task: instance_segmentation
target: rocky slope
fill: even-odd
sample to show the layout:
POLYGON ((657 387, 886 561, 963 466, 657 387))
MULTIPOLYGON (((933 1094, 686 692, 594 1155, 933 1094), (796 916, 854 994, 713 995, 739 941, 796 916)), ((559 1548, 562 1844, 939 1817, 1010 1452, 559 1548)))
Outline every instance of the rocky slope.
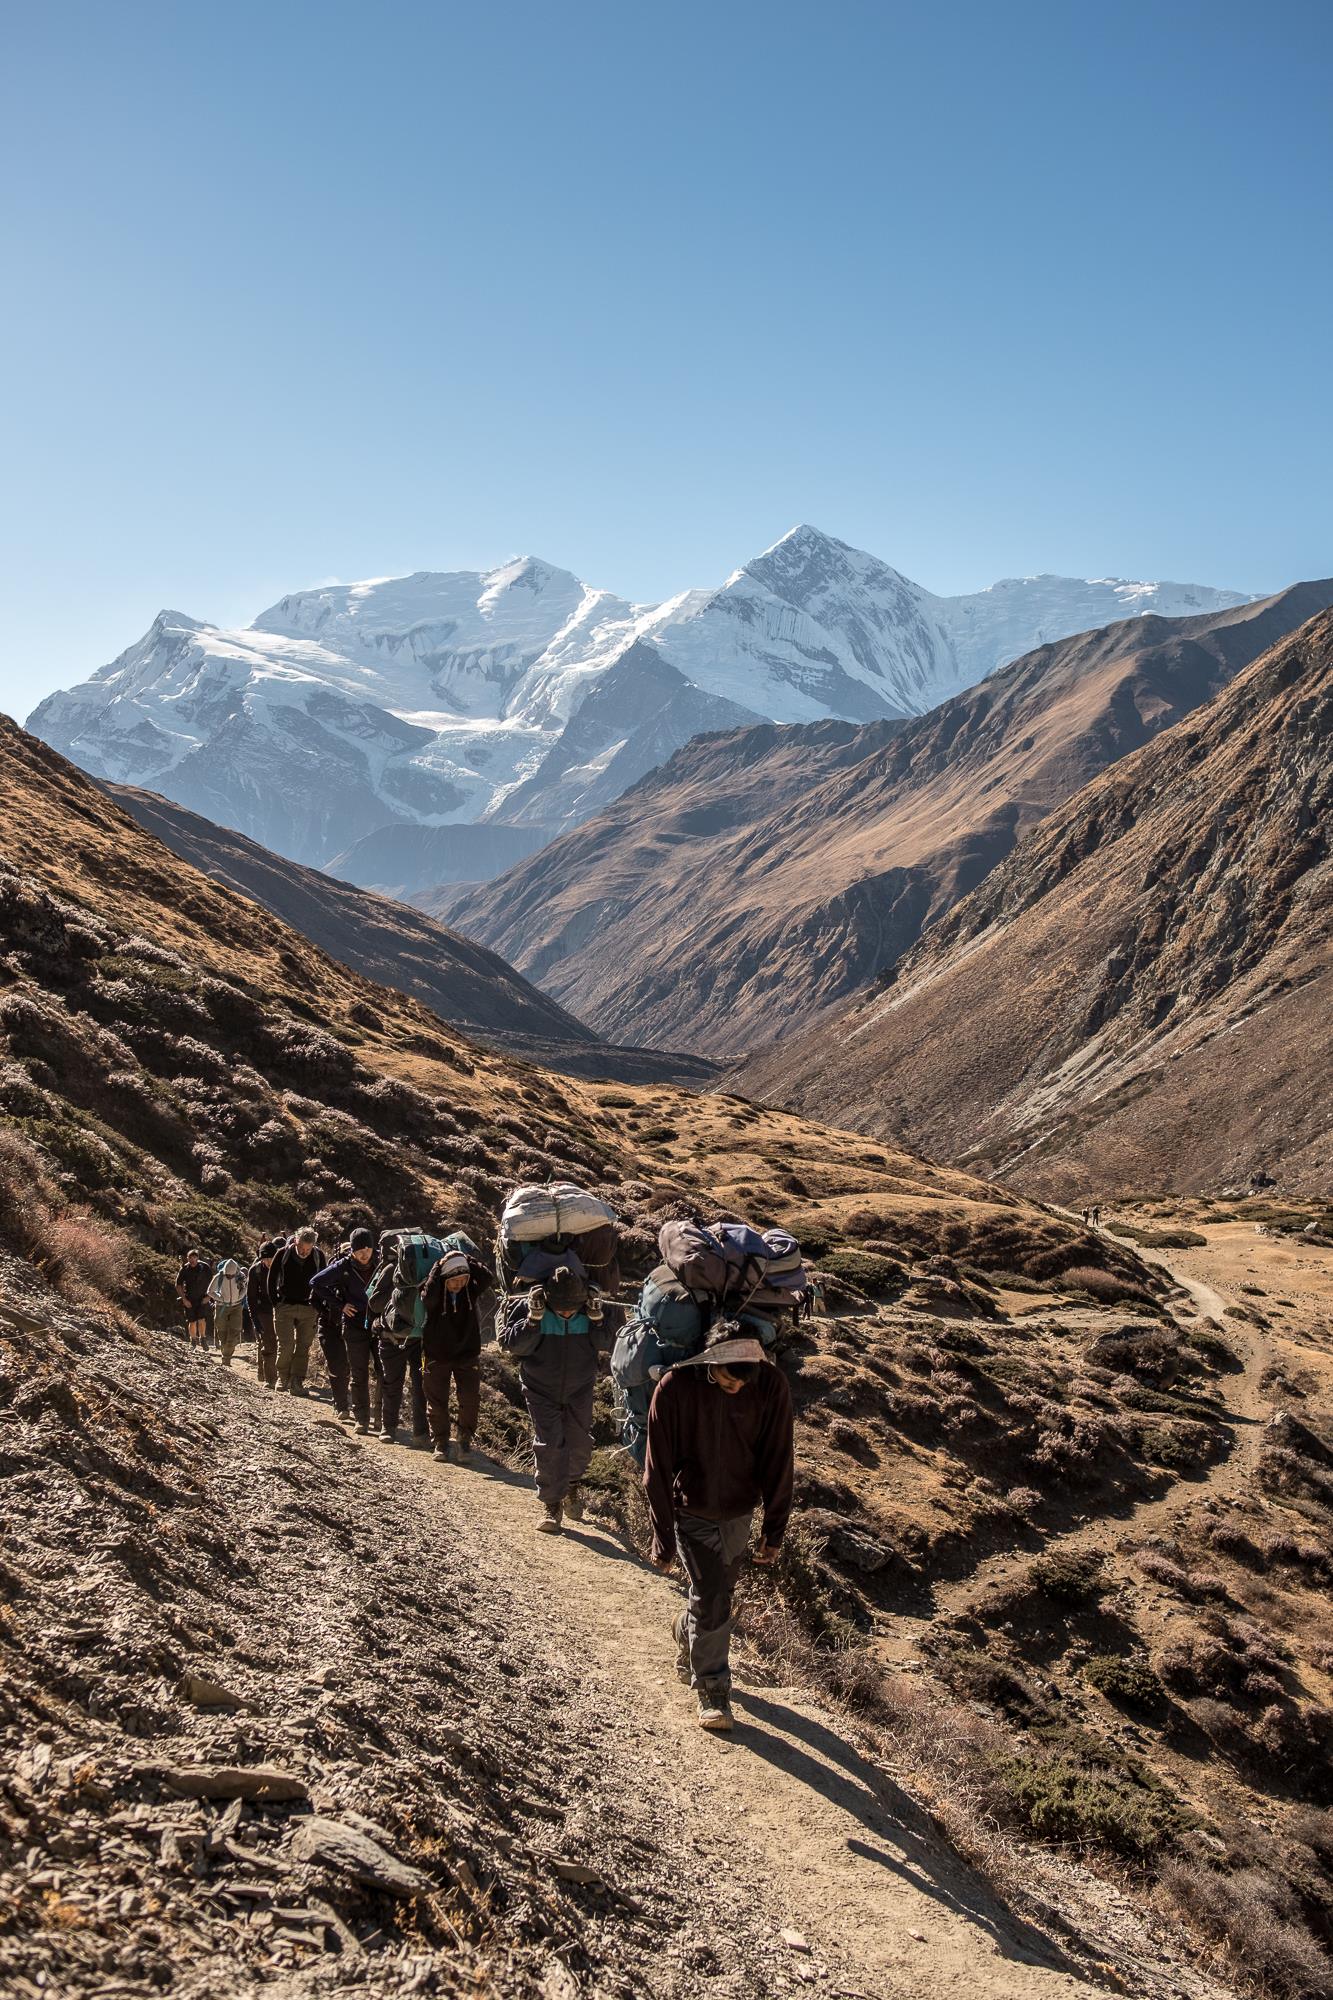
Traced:
POLYGON ((1265 602, 1179 621, 1145 617, 1042 647, 920 718, 854 727, 832 721, 697 739, 608 809, 491 884, 454 902, 452 921, 493 948, 610 1038, 726 1054, 742 1052, 817 1019, 886 969, 938 918, 981 880, 1042 817, 1093 776, 1205 701, 1267 647, 1333 600, 1333 583, 1301 584, 1265 602))
POLYGON ((1333 1039, 1333 615, 1323 613, 1269 652, 1212 703, 1110 770, 1058 808, 987 880, 930 931, 884 989, 826 1025, 755 1060, 745 1071, 747 1087, 1075 1202, 1083 1190, 1211 1190, 1266 1167, 1288 1187, 1327 1191, 1333 1160, 1333 1039))
POLYGON ((797 529, 714 590, 687 591, 658 607, 634 606, 543 562, 525 558, 488 573, 429 573, 291 593, 242 630, 225 630, 164 610, 141 640, 80 686, 48 697, 29 719, 35 731, 98 777, 149 788, 300 861, 326 866, 365 886, 403 891, 474 878, 598 809, 695 733, 760 720, 915 715, 1025 647, 1121 611, 1179 613, 1243 601, 1236 594, 1178 585, 1039 578, 1012 580, 968 598, 937 599, 878 561, 810 528, 797 529), (481 820, 498 823, 490 840, 463 831, 481 820))
POLYGON ((714 1072, 706 1061, 636 1049, 616 1050, 508 967, 498 956, 404 905, 290 861, 155 794, 108 783, 102 787, 144 829, 201 872, 256 901, 344 966, 418 1000, 439 1018, 484 1043, 571 1074, 639 1081, 706 1081, 714 1072))
POLYGON ((0 1977, 18 1993, 151 1991, 173 1981, 191 2000, 241 1991, 492 1992, 504 2000, 654 1993, 919 1992, 919 1955, 995 2000, 1113 1985, 1156 1999, 1218 1990, 1178 1962, 1178 1943, 1073 1857, 1133 1873, 1287 2000, 1319 1991, 1330 1904, 1318 1819, 1333 1792, 1326 1594, 1333 1568, 1322 1388, 1290 1378, 1309 1420, 1285 1427, 1246 1500, 1286 1537, 1270 1551, 1245 1527, 1225 1544, 1226 1577, 1193 1558, 1213 1518, 1174 1522, 1162 1588, 1181 1595, 1174 1630, 1118 1568, 1114 1595, 1083 1568, 1028 1563, 1069 1536, 1162 1521, 1161 1503, 1194 1496, 1252 1432, 1261 1365, 1238 1357, 1131 1248, 966 1173, 733 1097, 572 1081, 475 1047, 412 1001, 337 964, 277 918, 181 861, 53 752, 12 728, 0 733, 0 1247, 0 1388, 0 1460, 9 1480, 0 1575, 0 1977), (801 1415, 799 1508, 781 1572, 746 1585, 743 1733, 708 1764, 669 1675, 668 1594, 634 1567, 641 1506, 600 1396, 591 1526, 539 1571, 503 1470, 525 1439, 512 1365, 488 1358, 483 1499, 449 1498, 300 1407, 270 1402, 159 1328, 180 1249, 244 1250, 259 1231, 313 1212, 330 1238, 362 1218, 460 1221, 485 1240, 507 1181, 559 1172, 591 1181, 625 1217, 628 1270, 653 1261, 655 1225, 690 1209, 794 1226, 824 1274, 832 1315, 802 1327, 783 1353, 801 1415), (1164 1705, 1139 1727, 1081 1663, 1150 1646, 1164 1705), (991 1556, 1019 1567, 997 1603, 968 1594, 991 1556), (1030 1833, 1069 1845, 1058 1863, 1015 1848, 1030 1833), (920 1799, 1003 1893, 947 1850, 920 1799), (841 1719, 790 1689, 819 1678, 841 1719))
MULTIPOLYGON (((0 1126, 28 1194, 8 1220, 47 1268, 88 1266, 99 1289, 159 1303, 169 1300, 174 1255, 194 1239, 219 1256, 311 1214, 332 1237, 361 1222, 451 1216, 488 1242, 507 1182, 575 1176, 603 1186, 635 1226, 629 1268, 653 1259, 651 1230, 675 1204, 743 1200, 773 1221, 800 1207, 789 1185, 794 1149, 839 1190, 885 1204, 917 1256, 931 1256, 966 1216, 979 1241, 1008 1221, 1009 1199, 964 1175, 941 1175, 855 1138, 668 1085, 595 1086, 476 1046, 421 1004, 334 961, 297 930, 175 856, 64 759, 8 723, 0 727, 0 1126)), ((1052 1272, 1099 1256, 1084 1232, 1056 1225, 1052 1272)), ((844 1240, 836 1218, 822 1238, 831 1251, 844 1240)), ((1044 1242, 1048 1224, 1035 1211, 1028 1220, 1044 1242)))

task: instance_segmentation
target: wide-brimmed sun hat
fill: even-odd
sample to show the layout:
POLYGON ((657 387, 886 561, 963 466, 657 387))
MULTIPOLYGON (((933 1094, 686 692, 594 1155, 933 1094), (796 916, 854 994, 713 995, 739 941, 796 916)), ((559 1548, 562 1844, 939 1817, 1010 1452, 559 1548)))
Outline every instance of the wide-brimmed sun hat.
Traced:
POLYGON ((700 1353, 675 1365, 679 1367, 695 1365, 719 1365, 724 1366, 747 1363, 769 1363, 770 1357, 758 1338, 740 1333, 734 1327, 725 1325, 714 1330, 700 1353))

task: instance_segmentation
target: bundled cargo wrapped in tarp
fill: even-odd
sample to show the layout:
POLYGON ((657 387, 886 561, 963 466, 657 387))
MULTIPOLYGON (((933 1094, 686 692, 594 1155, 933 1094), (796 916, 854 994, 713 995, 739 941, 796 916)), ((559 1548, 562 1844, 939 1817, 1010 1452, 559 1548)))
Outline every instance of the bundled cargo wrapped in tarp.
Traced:
POLYGON ((604 1294, 615 1294, 620 1285, 618 1221, 609 1206, 588 1191, 570 1183, 556 1183, 548 1187, 527 1186, 516 1189, 505 1202, 496 1249, 497 1271, 504 1291, 543 1282, 559 1262, 570 1264, 573 1252, 591 1287, 604 1294))
POLYGON ((517 1243, 533 1243, 556 1237, 583 1236, 594 1230, 617 1223, 613 1211, 597 1197, 574 1184, 561 1182, 545 1186, 525 1186, 517 1188, 507 1199, 501 1218, 500 1236, 517 1243))

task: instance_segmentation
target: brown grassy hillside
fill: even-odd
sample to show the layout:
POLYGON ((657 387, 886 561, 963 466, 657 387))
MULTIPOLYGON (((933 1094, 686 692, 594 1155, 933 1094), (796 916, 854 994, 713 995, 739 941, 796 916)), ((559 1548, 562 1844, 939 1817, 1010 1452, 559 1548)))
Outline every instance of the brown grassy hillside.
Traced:
MULTIPOLYGON (((360 1216, 460 1220, 484 1237, 510 1177, 570 1171, 604 1191, 625 1217, 630 1268, 648 1265, 659 1220, 693 1207, 793 1225, 827 1278, 827 1309, 784 1353, 800 1412, 798 1509, 780 1574, 748 1589, 745 1630, 755 1676, 820 1675, 935 1803, 966 1850, 999 1867, 994 1840, 1037 1833, 1157 1890, 1228 1949, 1229 1875, 1246 1869, 1246 1911, 1264 1916, 1269 1990, 1294 2000, 1329 1931, 1325 1868, 1311 1831, 1333 1796, 1326 1617, 1313 1595, 1333 1571, 1322 1395, 1284 1355, 1304 1428, 1284 1427, 1255 1484, 1240 1448, 1256 1417, 1255 1368, 1208 1325, 1130 1248, 966 1173, 733 1097, 571 1081, 470 1046, 415 1003, 346 971, 259 908, 180 862, 53 753, 13 729, 0 736, 0 1234, 70 1294, 115 1299, 152 1322, 176 1253, 193 1239, 220 1253, 314 1209, 330 1233, 360 1216), (1174 1512, 1194 1494, 1232 1493, 1257 1515, 1218 1556, 1241 1566, 1217 1583, 1193 1552, 1208 1523, 1174 1512), (1171 1634, 1136 1601, 1127 1528, 1159 1535, 1184 1622, 1171 1634), (1081 1661, 1144 1654, 1155 1677, 1128 1690, 1149 1703, 1128 1729, 1119 1692, 1081 1674, 1081 1661), (1253 1572, 1271 1560, 1292 1570, 1271 1618, 1253 1572), (1088 1538, 1114 1563, 1115 1596, 1080 1559, 1088 1538)), ((39 1542, 46 1465, 105 1468, 108 1426, 160 1452, 149 1410, 177 1342, 127 1326, 152 1368, 95 1364, 110 1384, 105 1409, 48 1365, 39 1304, 5 1326, 0 1371, 19 1426, 8 1443, 39 1542)), ((243 1579, 226 1622, 249 1648, 273 1622, 249 1514, 185 1555, 142 1514, 101 1548, 193 1622, 195 1604, 243 1579)), ((47 1637, 42 1673, 61 1677, 57 1735, 81 1743, 80 1627, 39 1610, 70 1552, 64 1541, 5 1583, 47 1637)), ((174 1419, 165 1471, 173 1492, 234 1456, 253 1415, 233 1377, 200 1431, 174 1419)), ((137 1654, 143 1672, 92 1691, 174 1747, 188 1720, 156 1680, 176 1670, 176 1650, 137 1654)), ((53 1916, 29 1856, 55 1825, 40 1808, 0 1830, 24 1885, 22 1965, 39 1963, 53 1916)), ((618 1453, 605 1396, 590 1487, 594 1516, 636 1530, 640 1501, 618 1453)), ((510 1365, 492 1356, 483 1439, 500 1456, 522 1437, 510 1365)), ((394 1834, 427 1839, 450 1794, 435 1782, 393 1817, 394 1834)), ((120 1746, 109 1790, 149 1804, 161 1780, 120 1746)), ((371 1669, 361 1628, 338 1656, 366 1681, 365 1714, 394 1665, 371 1669)), ((283 1496, 306 1505, 319 1453, 293 1463, 283 1496)), ((266 1737, 218 1730, 218 1751, 251 1762, 266 1737)), ((475 1877, 491 1880, 490 1818, 477 1818, 475 1877)), ((389 1749, 410 1762, 417 1738, 395 1709, 389 1749)), ((338 1733, 310 1738, 319 1763, 352 1755, 338 1733)), ((349 1502, 340 1492, 314 1526, 341 1536, 349 1502)), ((414 1605, 404 1601, 391 1643, 410 1648, 414 1605)), ((69 1837, 96 1839, 97 1793, 69 1837)), ((200 1622, 182 1664, 219 1643, 200 1622)), ((301 1692, 282 1685, 282 1729, 301 1692)), ((384 1812, 368 1785, 343 1795, 384 1812)), ((156 1864, 126 1854, 129 1882, 156 1864)), ((61 1753, 60 1786, 84 1769, 61 1753)), ((181 1814, 189 1840, 213 1824, 181 1814)))
POLYGON ((921 718, 902 724, 771 727, 695 740, 596 818, 455 904, 450 920, 497 951, 610 1039, 736 1055, 814 1022, 892 965, 928 926, 977 885, 1044 816, 1088 780, 1202 703, 1272 644, 1333 600, 1333 583, 1299 585, 1266 602, 1195 619, 1134 619, 1039 649, 921 718))
MULTIPOLYGON (((577 1082, 475 1047, 414 1001, 348 971, 262 909, 180 861, 57 754, 10 724, 0 725, 0 1114, 12 1145, 32 1149, 37 1212, 79 1204, 134 1245, 130 1283, 159 1301, 176 1252, 194 1238, 219 1255, 312 1212, 332 1234, 359 1220, 428 1220, 448 1214, 488 1241, 506 1183, 568 1174, 602 1185, 642 1232, 631 1240, 632 1262, 652 1261, 651 1229, 675 1204, 739 1202, 761 1222, 780 1221, 809 1203, 790 1186, 799 1161, 806 1185, 883 1206, 912 1254, 931 1255, 950 1235, 988 1235, 997 1195, 965 1175, 943 1174, 845 1135, 674 1088, 601 1087, 577 1082)), ((1087 1260, 1079 1231, 1054 1225, 1066 1264, 1087 1260)), ((854 1241, 835 1218, 826 1235, 830 1250, 854 1241)), ((1049 1223, 1025 1208, 1039 1237, 1049 1223)))
POLYGON ((103 782, 102 788, 142 826, 181 859, 256 902, 349 969, 414 998, 446 1022, 488 1045, 567 1073, 641 1081, 706 1082, 714 1068, 703 1059, 612 1047, 490 952, 417 909, 290 860, 159 795, 132 787, 103 782))
POLYGON ((1116 1191, 1188 1192, 1216 1188, 1268 1167, 1291 1189, 1327 1194, 1333 1169, 1333 615, 1322 614, 1255 664, 1213 704, 1112 769, 1050 816, 982 886, 937 924, 884 990, 832 1024, 752 1062, 743 1074, 750 1088, 1073 1202, 1116 1191))

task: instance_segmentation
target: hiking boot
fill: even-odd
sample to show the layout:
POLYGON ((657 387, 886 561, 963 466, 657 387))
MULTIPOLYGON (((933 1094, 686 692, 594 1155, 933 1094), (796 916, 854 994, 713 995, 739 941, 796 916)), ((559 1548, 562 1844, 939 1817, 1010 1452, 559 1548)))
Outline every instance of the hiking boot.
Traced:
POLYGON ((396 1446, 398 1442, 398 1429, 383 1429, 378 1434, 379 1441, 396 1446))
POLYGON ((543 1503, 541 1513, 535 1525, 536 1532, 553 1535, 562 1533, 562 1509, 560 1503, 543 1503))
POLYGON ((472 1461, 472 1438, 468 1436, 460 1436, 455 1447, 455 1454, 456 1462, 461 1465, 469 1465, 472 1461))
POLYGON ((311 1393, 304 1382, 296 1382, 291 1385, 291 1393, 296 1396, 303 1398, 308 1398, 311 1393))
POLYGON ((679 1680, 686 1685, 691 1684, 692 1674, 689 1648, 688 1625, 688 1615, 686 1611, 680 1611, 672 1620, 672 1636, 677 1648, 676 1663, 676 1673, 679 1680))
POLYGON ((354 1427, 355 1434, 364 1436, 369 1434, 369 1424, 363 1421, 357 1421, 354 1427))
POLYGON ((448 1450, 444 1447, 438 1445, 434 1447, 432 1455, 435 1463, 446 1464, 449 1462, 449 1455, 448 1450))
POLYGON ((703 1684, 698 1689, 698 1724, 705 1730, 716 1733, 727 1733, 733 1729, 733 1717, 729 1701, 729 1691, 714 1684, 703 1684))
POLYGON ((574 1485, 566 1493, 563 1503, 563 1511, 572 1522, 583 1522, 585 1509, 583 1497, 578 1486, 574 1485))
POLYGON ((349 1408, 335 1405, 335 1414, 341 1422, 352 1422, 352 1414, 349 1408))

